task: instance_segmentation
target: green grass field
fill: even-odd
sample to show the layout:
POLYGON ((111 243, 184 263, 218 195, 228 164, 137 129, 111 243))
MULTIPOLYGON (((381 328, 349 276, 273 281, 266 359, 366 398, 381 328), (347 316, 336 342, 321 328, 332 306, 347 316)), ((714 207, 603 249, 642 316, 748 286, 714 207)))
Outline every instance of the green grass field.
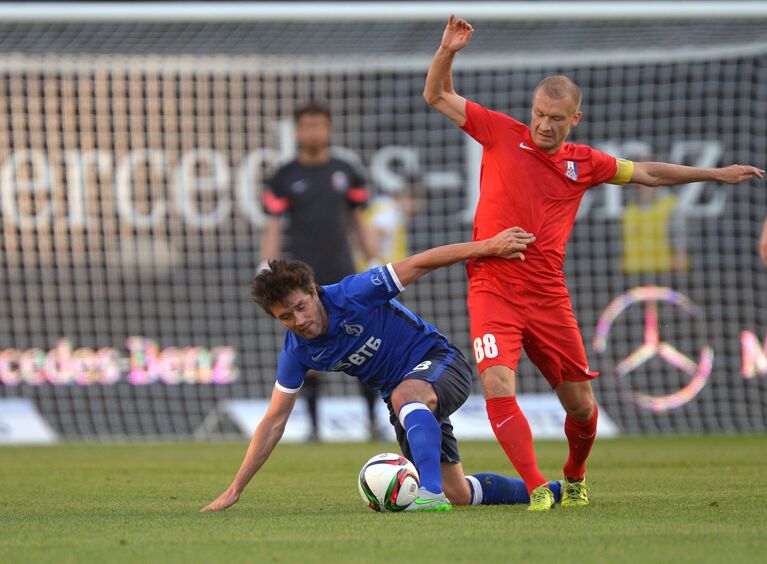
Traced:
MULTIPOLYGON (((459 508, 448 514, 376 514, 364 506, 357 493, 356 476, 360 465, 374 453, 395 449, 395 444, 313 445, 280 445, 237 505, 224 513, 204 514, 197 511, 227 486, 243 455, 245 444, 156 444, 104 445, 74 444, 39 448, 0 447, 0 562, 325 562, 329 563, 377 561, 434 562, 764 562, 767 554, 767 498, 764 483, 767 461, 767 436, 632 438, 597 442, 591 461, 592 505, 585 509, 556 509, 546 514, 529 514, 523 506, 459 508)), ((466 471, 509 472, 510 467, 496 443, 463 443, 462 452, 466 471)), ((566 443, 544 442, 536 445, 543 472, 554 480, 565 455, 566 443)))

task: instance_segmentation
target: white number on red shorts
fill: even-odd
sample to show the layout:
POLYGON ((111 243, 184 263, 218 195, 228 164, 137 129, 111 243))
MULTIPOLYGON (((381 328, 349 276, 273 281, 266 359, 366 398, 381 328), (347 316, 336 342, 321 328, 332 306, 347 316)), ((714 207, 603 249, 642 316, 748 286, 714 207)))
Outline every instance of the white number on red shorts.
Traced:
POLYGON ((492 334, 485 334, 482 338, 478 337, 474 340, 474 352, 477 363, 481 362, 486 358, 495 358, 498 354, 498 350, 495 336, 492 334))

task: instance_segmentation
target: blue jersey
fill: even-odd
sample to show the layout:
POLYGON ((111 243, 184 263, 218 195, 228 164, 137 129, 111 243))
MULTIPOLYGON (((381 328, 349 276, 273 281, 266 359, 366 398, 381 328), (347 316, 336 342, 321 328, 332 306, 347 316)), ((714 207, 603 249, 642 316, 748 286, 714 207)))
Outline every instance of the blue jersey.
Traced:
POLYGON ((388 398, 395 387, 434 349, 443 350, 451 357, 458 352, 436 328, 419 317, 394 299, 404 288, 397 277, 392 265, 388 265, 350 276, 336 284, 324 286, 320 296, 328 317, 328 328, 325 335, 309 340, 288 331, 278 362, 276 387, 286 393, 297 393, 302 386, 307 370, 328 371, 342 371, 357 378, 372 388, 381 392, 384 398, 388 398))

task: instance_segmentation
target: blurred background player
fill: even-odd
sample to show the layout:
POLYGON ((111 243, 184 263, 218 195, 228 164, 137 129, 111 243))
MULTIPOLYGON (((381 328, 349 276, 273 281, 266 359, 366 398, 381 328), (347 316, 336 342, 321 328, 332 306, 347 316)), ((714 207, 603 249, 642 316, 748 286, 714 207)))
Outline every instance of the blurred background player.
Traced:
POLYGON ((679 197, 663 187, 644 186, 637 184, 628 184, 625 188, 633 188, 634 198, 627 201, 625 205, 622 220, 623 245, 622 262, 622 270, 626 275, 649 275, 688 271, 690 267, 687 240, 688 229, 686 216, 679 206, 679 197))
MULTIPOLYGON (((281 437, 308 370, 326 371, 341 363, 348 365, 347 371, 383 394, 403 454, 414 463, 419 472, 420 484, 417 497, 405 511, 450 511, 453 504, 462 505, 526 503, 530 500, 523 481, 495 474, 464 475, 450 415, 465 402, 471 391, 472 371, 464 356, 434 327, 393 299, 410 284, 435 269, 468 259, 495 256, 524 261, 524 251, 536 238, 517 227, 503 231, 489 240, 443 246, 344 279, 338 284, 319 286, 315 283, 310 267, 301 261, 283 259, 271 261, 269 269, 262 270, 253 280, 253 300, 287 329, 284 347, 279 357, 276 382, 267 412, 256 429, 244 459, 231 485, 202 511, 221 511, 237 502, 243 490, 266 461, 281 437), (352 335, 344 329, 354 323, 361 331, 352 335)), ((555 494, 561 489, 558 482, 547 485, 555 494)))
MULTIPOLYGON (((318 284, 332 284, 355 272, 350 236, 351 232, 368 262, 378 260, 362 218, 363 210, 370 197, 363 174, 358 167, 335 156, 332 152, 330 143, 332 128, 330 110, 317 102, 311 102, 295 111, 297 157, 283 165, 266 181, 263 193, 264 208, 269 217, 262 239, 259 271, 281 254, 282 238, 286 235, 288 256, 304 261, 313 268, 318 284)), ((311 426, 310 440, 319 440, 317 408, 318 390, 321 374, 312 373, 306 381, 303 394, 307 402, 311 426)), ((378 438, 375 417, 375 393, 364 385, 359 385, 366 401, 371 438, 378 438)))
POLYGON ((763 177, 764 171, 751 166, 734 165, 724 168, 699 168, 659 162, 633 162, 613 157, 585 145, 566 143, 567 135, 581 120, 581 89, 567 76, 551 76, 542 80, 533 92, 530 128, 507 115, 489 110, 458 95, 452 87, 452 65, 455 55, 468 44, 475 29, 466 21, 451 15, 425 81, 424 97, 431 106, 445 115, 483 146, 480 194, 474 221, 474 239, 486 239, 512 225, 535 231, 536 243, 528 250, 525 262, 493 258, 467 265, 470 280, 468 301, 474 350, 487 402, 488 417, 496 437, 530 491, 530 511, 546 511, 555 501, 536 463, 530 426, 516 401, 516 371, 522 347, 553 388, 566 412, 565 429, 570 453, 564 466, 562 506, 583 506, 589 503, 585 478, 586 461, 596 437, 598 412, 590 381, 599 374, 590 369, 564 277, 563 268, 566 245, 583 195, 590 188, 603 183, 666 186, 699 181, 714 181, 732 184, 763 177))
MULTIPOLYGON (((382 263, 395 262, 408 256, 409 249, 408 234, 408 223, 418 212, 419 206, 415 193, 418 179, 410 178, 405 181, 389 184, 382 186, 378 194, 371 199, 370 203, 364 213, 364 219, 370 239, 374 245, 375 253, 382 263)), ((358 271, 365 270, 371 266, 362 256, 358 255, 357 263, 358 271)))

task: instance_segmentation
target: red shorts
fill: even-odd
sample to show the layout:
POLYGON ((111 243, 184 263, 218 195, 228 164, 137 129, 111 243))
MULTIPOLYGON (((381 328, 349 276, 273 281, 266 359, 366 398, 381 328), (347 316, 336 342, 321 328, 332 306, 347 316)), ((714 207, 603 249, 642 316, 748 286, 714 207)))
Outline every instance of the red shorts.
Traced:
POLYGON ((552 388, 564 381, 585 381, 596 377, 598 372, 590 371, 583 342, 566 287, 560 292, 543 294, 531 291, 529 286, 513 282, 502 283, 483 278, 475 277, 470 282, 468 305, 471 322, 471 334, 473 351, 480 373, 490 366, 504 365, 516 371, 522 347, 530 359, 546 378, 552 388))

